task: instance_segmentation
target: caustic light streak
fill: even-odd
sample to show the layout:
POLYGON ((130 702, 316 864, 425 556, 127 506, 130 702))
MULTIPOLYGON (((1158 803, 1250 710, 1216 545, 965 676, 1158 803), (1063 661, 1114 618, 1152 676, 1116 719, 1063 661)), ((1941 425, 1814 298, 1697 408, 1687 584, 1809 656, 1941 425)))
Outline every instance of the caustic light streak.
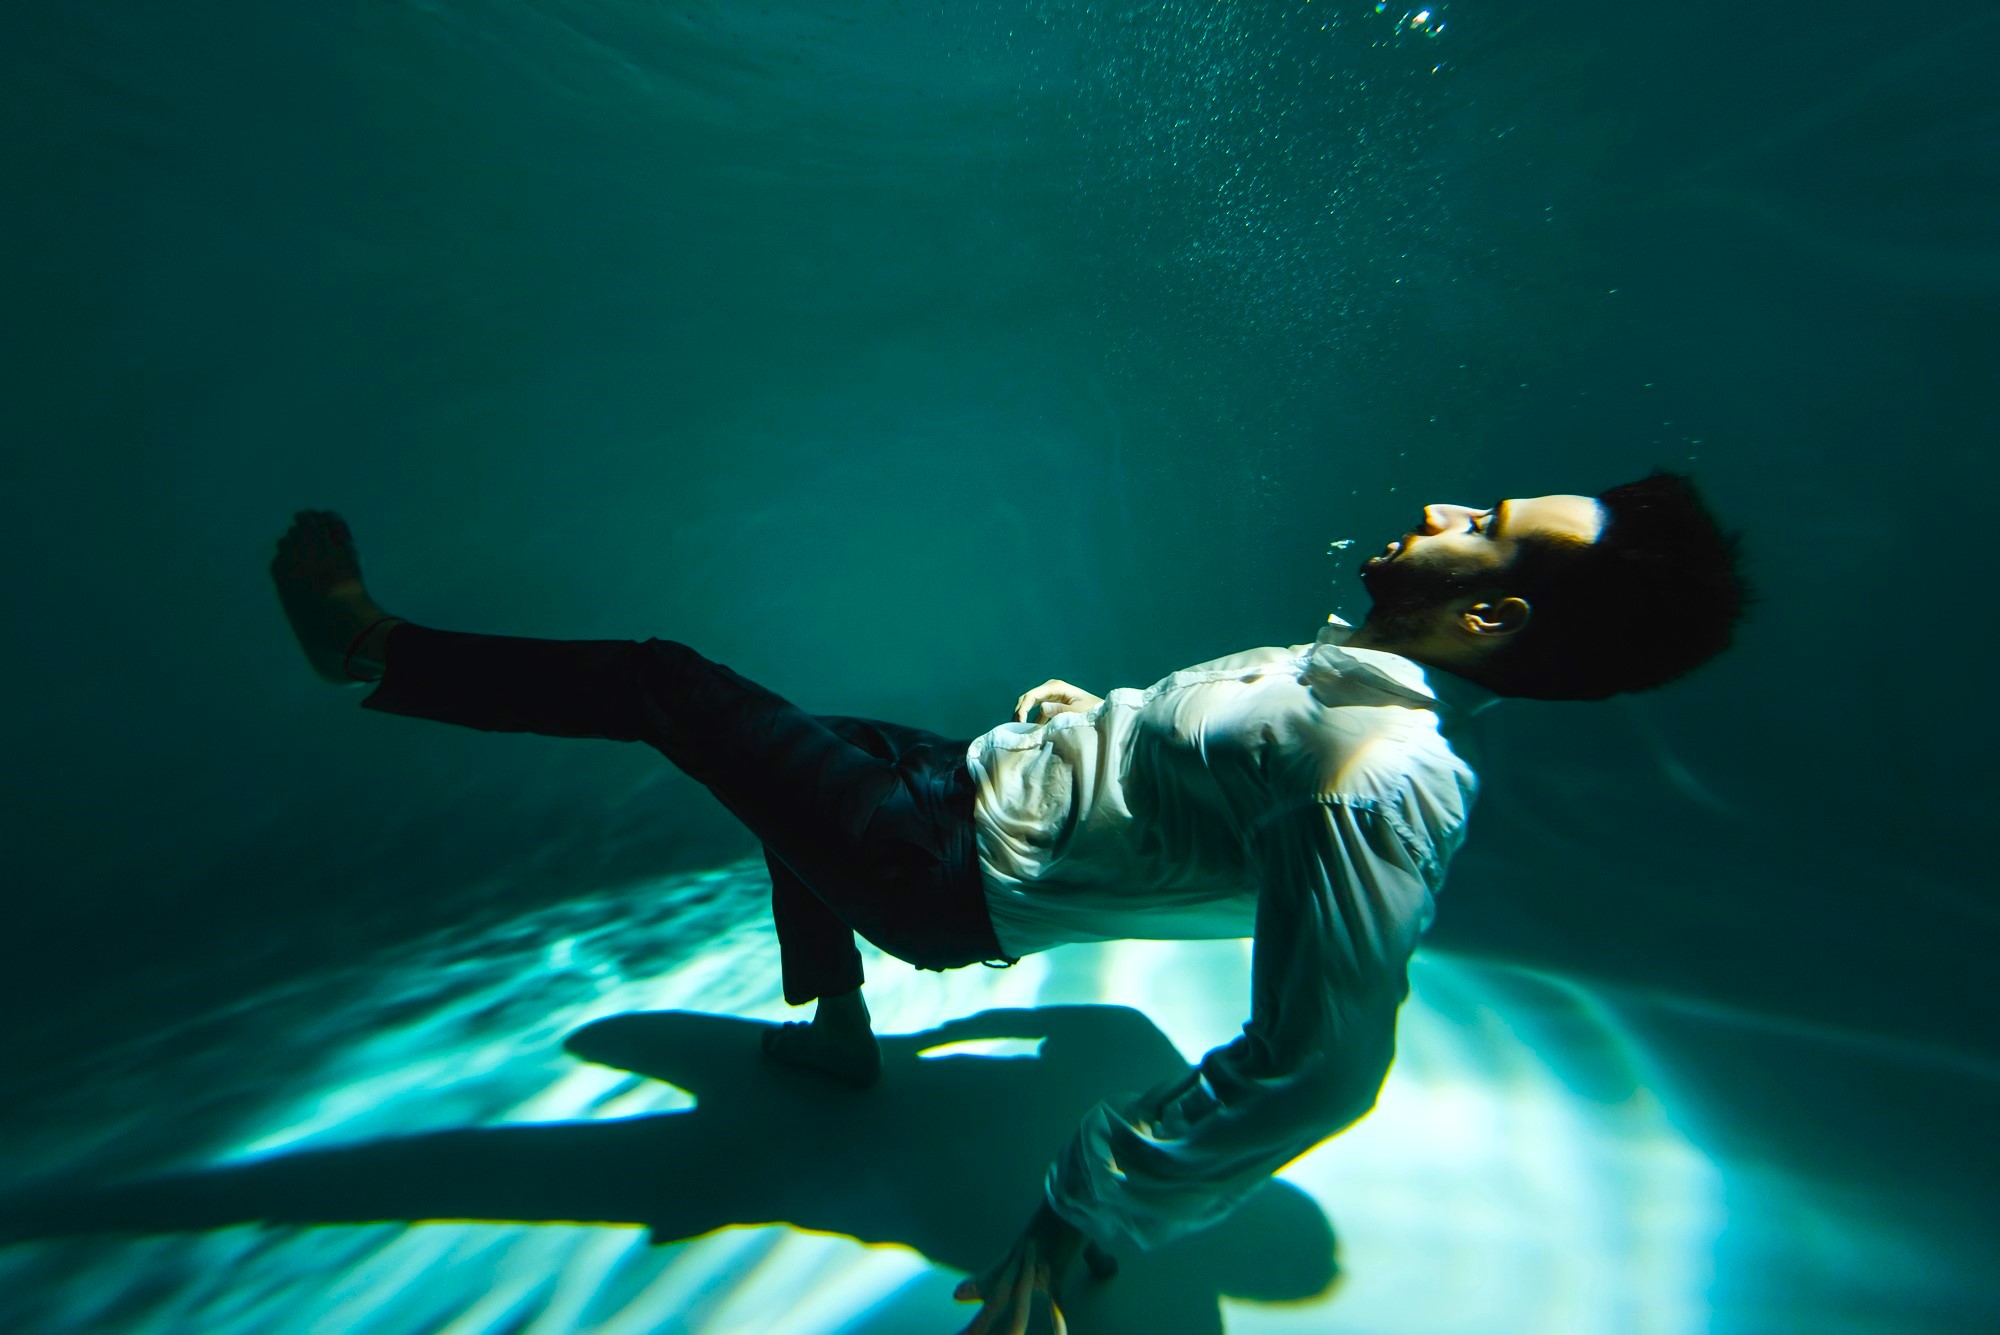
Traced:
MULTIPOLYGON (((785 1331, 944 1329, 967 1314, 948 1295, 962 1275, 991 1262, 1032 1208, 1041 1169, 1090 1100, 1144 1085, 1235 1035, 1248 989, 1248 942, 1115 942, 1033 955, 1012 969, 920 973, 865 947, 871 1008, 886 1051, 883 1085, 842 1102, 756 1057, 758 1025, 785 1017, 761 860, 524 915, 472 941, 449 936, 234 1009, 227 1025, 237 1081, 214 1095, 230 1110, 227 1135, 165 1147, 148 1169, 183 1173, 174 1189, 58 1205, 56 1227, 16 1223, 0 1259, 0 1323, 9 1329, 260 1332, 344 1329, 496 1331, 785 1331)), ((1435 1331, 1478 1309, 1509 1329, 1667 1331, 1711 1328, 1728 1188, 1732 1247, 1757 1228, 1732 1168, 1766 1194, 1806 1190, 1761 1165, 1735 1165, 1695 1142, 1691 1101, 1645 1039, 1646 1006, 1553 976, 1424 951, 1415 960, 1394 1070, 1372 1115, 1290 1165, 1234 1221, 1155 1255, 1130 1254, 1093 1309, 1091 1329, 1435 1331)), ((77 1092, 78 1115, 42 1132, 33 1159, 46 1174, 85 1177, 116 1130, 88 1090, 77 1092)), ((1752 1242, 1811 1274, 1821 1231, 1752 1242)), ((1950 1285, 1963 1280, 1938 1264, 1912 1282, 1950 1285)), ((155 1091, 186 1087, 162 1064, 155 1091)))

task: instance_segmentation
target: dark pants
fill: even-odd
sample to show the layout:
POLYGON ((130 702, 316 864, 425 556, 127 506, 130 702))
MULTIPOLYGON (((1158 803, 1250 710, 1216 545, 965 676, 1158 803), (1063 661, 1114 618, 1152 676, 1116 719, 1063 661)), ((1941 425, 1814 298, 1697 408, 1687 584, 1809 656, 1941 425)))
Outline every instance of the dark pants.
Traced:
POLYGON ((814 715, 673 640, 558 641, 452 632, 406 623, 392 626, 385 648, 386 674, 362 707, 487 731, 646 742, 704 785, 762 841, 770 873, 786 1000, 793 1005, 860 987, 864 975, 853 933, 918 968, 941 970, 981 962, 1007 962, 987 916, 973 833, 973 782, 964 757, 969 743, 882 721, 814 715))

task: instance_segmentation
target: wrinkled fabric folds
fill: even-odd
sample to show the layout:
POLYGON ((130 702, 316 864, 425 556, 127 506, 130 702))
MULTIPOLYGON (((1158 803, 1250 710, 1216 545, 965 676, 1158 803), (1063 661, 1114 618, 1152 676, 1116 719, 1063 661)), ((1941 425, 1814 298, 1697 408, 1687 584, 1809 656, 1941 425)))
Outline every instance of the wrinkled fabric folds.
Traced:
POLYGON ((1127 1240, 1149 1250, 1221 1220, 1275 1171, 1368 1113, 1393 1062, 1396 1012, 1407 995, 1407 961, 1435 916, 1435 901, 1478 790, 1465 724, 1496 698, 1475 684, 1390 653, 1343 646, 1351 628, 1333 617, 1312 644, 1254 649, 1178 671, 1148 689, 1115 688, 1099 707, 1037 724, 1008 723, 972 741, 967 760, 977 786, 975 829, 989 913, 1002 946, 1017 956, 1071 941, 1253 937, 1252 999, 1243 1032, 1171 1082, 1099 1101, 1049 1167, 1044 1186, 1051 1207, 1103 1244, 1127 1240))

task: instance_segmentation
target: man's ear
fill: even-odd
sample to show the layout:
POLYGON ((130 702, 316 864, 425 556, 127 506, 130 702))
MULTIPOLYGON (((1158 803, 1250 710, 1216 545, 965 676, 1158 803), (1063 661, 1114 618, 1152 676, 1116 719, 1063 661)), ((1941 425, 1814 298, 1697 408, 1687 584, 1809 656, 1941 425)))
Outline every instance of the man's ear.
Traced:
POLYGON ((1496 603, 1482 602, 1465 609, 1460 615, 1460 624, 1469 633, 1479 636, 1503 636, 1516 633, 1528 624, 1532 613, 1531 605, 1519 597, 1506 597, 1496 603))

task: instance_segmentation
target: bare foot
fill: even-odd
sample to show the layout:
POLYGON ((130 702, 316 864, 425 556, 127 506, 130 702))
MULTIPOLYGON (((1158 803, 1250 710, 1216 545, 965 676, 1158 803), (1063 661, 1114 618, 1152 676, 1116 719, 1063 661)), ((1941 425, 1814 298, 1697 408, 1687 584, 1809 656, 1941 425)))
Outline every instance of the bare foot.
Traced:
POLYGON ((761 1039, 765 1053, 774 1060, 822 1075, 856 1088, 865 1088, 878 1082, 881 1071, 880 1049, 872 1030, 872 1019, 860 986, 841 993, 819 997, 812 1023, 784 1024, 765 1031, 761 1039))
POLYGON ((882 1064, 879 1046, 873 1034, 865 1028, 855 1031, 818 1022, 786 1023, 764 1031, 762 1038, 763 1050, 772 1060, 821 1075, 853 1088, 867 1088, 879 1082, 882 1064))
MULTIPOLYGON (((355 636, 386 613, 371 599, 362 583, 355 544, 345 522, 333 512, 297 511, 294 524, 279 541, 270 569, 287 618, 314 671, 325 680, 347 685, 361 679, 346 672, 342 663, 355 636)), ((358 671, 368 666, 357 653, 355 665, 358 671)), ((378 630, 377 641, 395 624, 378 630)))

